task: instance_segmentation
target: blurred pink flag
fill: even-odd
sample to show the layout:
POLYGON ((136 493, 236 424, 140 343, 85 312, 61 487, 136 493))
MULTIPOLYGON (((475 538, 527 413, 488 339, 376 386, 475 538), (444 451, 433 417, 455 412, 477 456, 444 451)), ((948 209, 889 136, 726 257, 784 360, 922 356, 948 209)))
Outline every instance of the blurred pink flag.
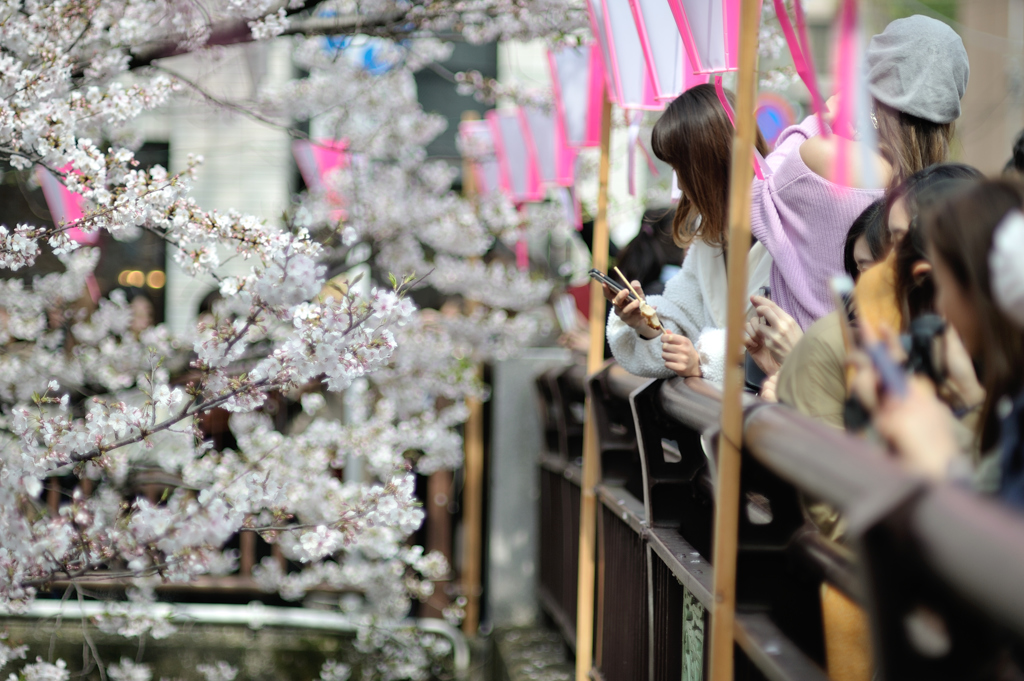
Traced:
MULTIPOLYGON (((49 212, 55 225, 69 225, 83 218, 83 207, 84 200, 82 196, 69 190, 58 177, 42 166, 36 166, 37 179, 43 191, 49 212)), ((77 227, 70 227, 65 231, 69 238, 83 245, 96 245, 99 241, 99 235, 98 231, 86 232, 77 227)), ((68 165, 60 170, 65 173, 72 167, 68 165)))
POLYGON ((307 187, 315 192, 325 192, 328 203, 336 209, 331 214, 337 218, 344 218, 344 197, 326 182, 327 176, 335 170, 346 168, 349 164, 348 143, 347 139, 334 140, 320 139, 315 141, 307 140, 295 140, 292 144, 292 151, 301 175, 307 187))

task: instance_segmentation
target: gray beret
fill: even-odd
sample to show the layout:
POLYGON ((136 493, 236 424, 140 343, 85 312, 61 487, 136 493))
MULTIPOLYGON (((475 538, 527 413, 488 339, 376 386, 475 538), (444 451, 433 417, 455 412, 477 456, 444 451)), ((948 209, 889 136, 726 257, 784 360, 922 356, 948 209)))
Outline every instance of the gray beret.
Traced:
POLYGON ((881 34, 872 37, 866 55, 869 92, 879 101, 896 110, 939 124, 951 123, 961 115, 960 100, 965 92, 969 76, 968 57, 961 38, 948 25, 920 14, 891 22, 881 34))

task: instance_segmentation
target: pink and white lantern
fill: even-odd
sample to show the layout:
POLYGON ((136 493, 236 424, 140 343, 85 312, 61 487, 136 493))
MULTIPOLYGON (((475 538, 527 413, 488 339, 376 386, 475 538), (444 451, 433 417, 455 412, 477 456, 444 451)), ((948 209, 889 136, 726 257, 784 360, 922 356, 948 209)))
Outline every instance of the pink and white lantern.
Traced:
POLYGON ((537 172, 542 183, 548 186, 568 187, 574 185, 575 173, 576 150, 567 145, 560 132, 555 115, 532 107, 519 109, 521 121, 527 134, 526 139, 530 151, 537 163, 537 172))
POLYGON ((655 85, 645 57, 644 52, 628 0, 586 0, 594 34, 601 49, 610 101, 622 108, 630 110, 660 110, 664 105, 658 100, 655 85))
POLYGON ((567 46, 548 52, 556 114, 556 123, 567 146, 574 148, 596 147, 600 145, 600 138, 603 92, 605 77, 599 45, 592 44, 578 47, 567 46))
POLYGON ((498 161, 500 187, 514 203, 520 203, 543 200, 544 196, 543 185, 538 168, 538 163, 535 153, 527 141, 528 133, 518 109, 490 110, 485 115, 492 132, 495 154, 498 161))
POLYGON ((651 75, 656 97, 660 102, 673 99, 692 87, 708 82, 707 74, 697 73, 691 62, 679 31, 676 26, 672 9, 666 0, 629 0, 630 5, 648 70, 651 75))
POLYGON ((696 73, 705 74, 721 73, 738 70, 740 0, 667 0, 670 10, 696 73))

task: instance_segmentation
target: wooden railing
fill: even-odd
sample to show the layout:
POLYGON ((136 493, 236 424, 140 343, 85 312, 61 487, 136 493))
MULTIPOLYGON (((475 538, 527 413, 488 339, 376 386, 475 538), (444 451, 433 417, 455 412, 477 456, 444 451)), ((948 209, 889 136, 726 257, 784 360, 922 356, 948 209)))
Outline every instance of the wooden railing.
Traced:
MULTIPOLYGON (((874 446, 799 416, 785 407, 749 399, 745 406, 737 587, 735 679, 823 680, 827 678, 821 591, 823 582, 865 610, 870 626, 877 679, 1017 678, 1013 654, 1024 642, 1024 519, 988 501, 951 487, 927 484, 903 471, 874 446), (829 541, 806 518, 805 507, 815 501, 826 502, 843 514, 847 528, 842 544, 829 541)), ((575 578, 579 503, 578 448, 553 433, 577 429, 584 388, 592 395, 600 426, 603 476, 598 489, 598 572, 593 675, 597 678, 699 681, 707 676, 705 652, 712 592, 713 465, 720 412, 717 390, 700 379, 645 381, 612 365, 584 380, 578 367, 552 371, 540 378, 550 443, 558 447, 541 455, 541 601, 570 644, 574 646, 575 578)))

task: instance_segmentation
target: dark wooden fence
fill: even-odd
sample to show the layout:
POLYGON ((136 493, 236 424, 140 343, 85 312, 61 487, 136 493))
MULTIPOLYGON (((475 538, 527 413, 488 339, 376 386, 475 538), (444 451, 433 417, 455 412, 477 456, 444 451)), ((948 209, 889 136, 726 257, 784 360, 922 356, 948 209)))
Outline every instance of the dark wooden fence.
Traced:
MULTIPOLYGON (((877 679, 1024 679, 1014 659, 1024 647, 1024 520, 991 502, 947 486, 929 484, 904 472, 874 446, 799 416, 782 406, 746 401, 737 579, 736 679, 823 680, 827 678, 821 595, 823 582, 868 612, 877 679), (824 501, 842 513, 848 528, 842 543, 830 542, 807 518, 807 506, 824 501)), ((600 436, 602 480, 598 488, 598 562, 594 677, 603 680, 698 681, 707 677, 705 656, 712 587, 713 472, 720 408, 717 390, 699 379, 646 382, 612 365, 587 378, 578 367, 550 371, 538 380, 546 421, 548 451, 541 454, 541 547, 539 585, 542 604, 574 648, 583 392, 592 395, 600 436)))

